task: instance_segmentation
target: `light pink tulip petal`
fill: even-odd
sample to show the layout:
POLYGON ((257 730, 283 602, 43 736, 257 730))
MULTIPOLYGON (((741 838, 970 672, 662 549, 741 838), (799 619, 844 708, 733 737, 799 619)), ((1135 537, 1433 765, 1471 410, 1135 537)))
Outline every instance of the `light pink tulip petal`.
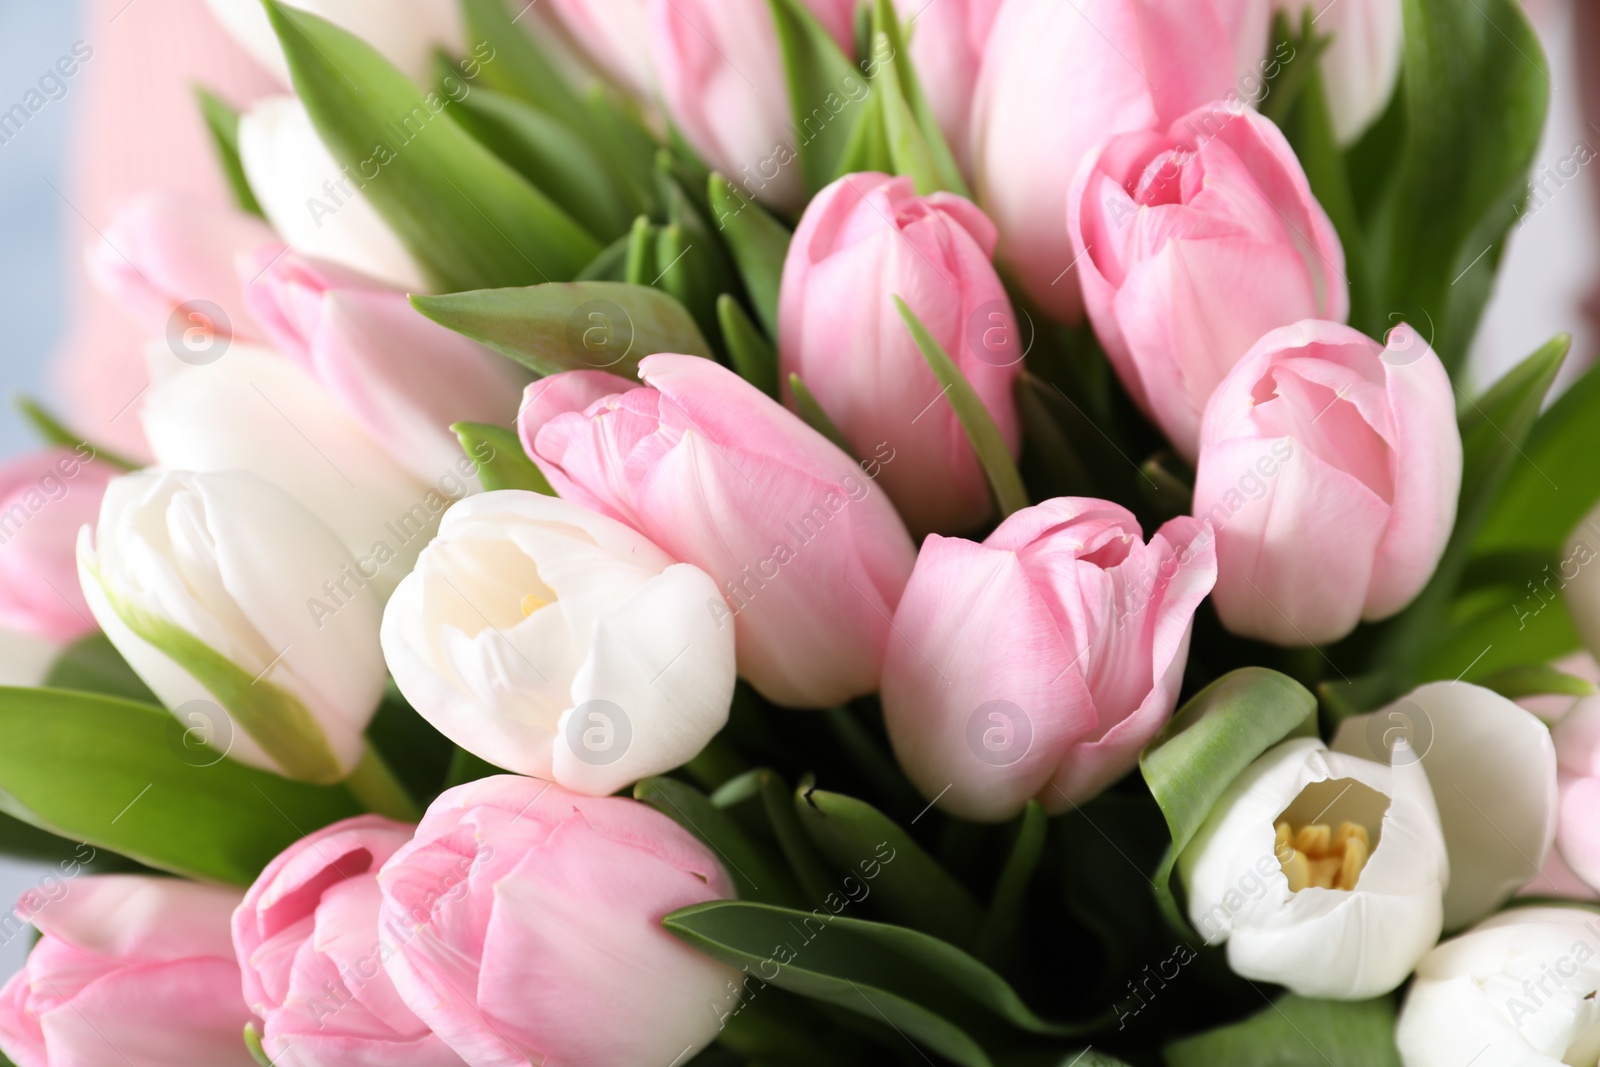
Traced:
POLYGON ((1600 778, 1574 775, 1563 770, 1559 777, 1560 811, 1557 829, 1557 842, 1562 856, 1571 870, 1589 886, 1600 888, 1600 778))
POLYGON ((108 481, 119 472, 104 459, 83 457, 93 452, 56 448, 19 456, 0 466, 0 626, 64 644, 96 629, 76 576, 75 544, 77 529, 96 520, 108 481))
POLYGON ((235 265, 243 285, 243 303, 273 349, 312 370, 311 344, 322 317, 324 297, 330 290, 339 289, 379 292, 396 292, 391 286, 340 264, 300 255, 281 245, 269 245, 238 255, 235 265))

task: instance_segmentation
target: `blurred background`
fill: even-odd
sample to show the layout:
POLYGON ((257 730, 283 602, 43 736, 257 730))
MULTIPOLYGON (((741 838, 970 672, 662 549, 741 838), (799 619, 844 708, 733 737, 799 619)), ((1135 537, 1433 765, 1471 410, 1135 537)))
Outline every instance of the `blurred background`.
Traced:
MULTIPOLYGON (((29 95, 75 45, 92 50, 91 57, 18 129, 0 125, 0 318, 0 385, 8 396, 21 393, 44 398, 57 411, 82 375, 137 381, 138 344, 111 312, 89 295, 82 277, 82 255, 128 190, 157 185, 208 198, 221 193, 183 78, 195 76, 237 101, 267 90, 271 84, 212 27, 200 0, 0 0, 0 114, 29 95)), ((1552 106, 1534 179, 1539 192, 1512 237, 1492 304, 1484 319, 1470 367, 1474 387, 1480 387, 1560 330, 1575 334, 1574 356, 1566 377, 1594 358, 1600 336, 1600 94, 1600 72, 1580 70, 1578 56, 1600 38, 1594 0, 1530 0, 1529 9, 1544 40, 1550 63, 1552 106)), ((0 901, 8 904, 44 877, 46 869, 0 858, 0 901)), ((13 404, 0 406, 0 456, 11 456, 37 443, 13 404)), ((113 403, 79 431, 114 447, 127 439, 113 403)), ((0 942, 0 978, 20 968, 32 939, 23 934, 0 942)))

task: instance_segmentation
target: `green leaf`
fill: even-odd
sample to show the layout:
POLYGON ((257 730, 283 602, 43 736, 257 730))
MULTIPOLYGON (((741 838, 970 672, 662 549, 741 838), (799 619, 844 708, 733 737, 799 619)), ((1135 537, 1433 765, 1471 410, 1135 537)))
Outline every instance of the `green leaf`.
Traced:
POLYGON ((674 223, 657 230, 655 276, 651 284, 671 295, 684 308, 688 310, 703 334, 715 335, 717 331, 716 296, 722 288, 714 270, 708 268, 709 254, 698 250, 702 247, 689 239, 683 227, 674 223))
POLYGON ((625 276, 626 262, 631 240, 631 226, 630 231, 618 238, 609 245, 578 273, 574 281, 610 281, 619 282, 627 280, 625 276))
POLYGON ((790 389, 800 416, 807 425, 821 434, 853 459, 858 459, 852 446, 806 386, 798 374, 792 372, 789 377, 790 389))
POLYGON ((717 853, 742 899, 788 904, 800 901, 797 888, 786 870, 752 840, 727 813, 715 806, 702 792, 673 778, 653 777, 637 783, 633 792, 634 798, 653 807, 693 834, 717 853))
POLYGON ((1204 822, 1217 799, 1256 758, 1289 736, 1315 735, 1317 703, 1312 694, 1292 678, 1261 667, 1245 667, 1218 678, 1188 701, 1140 756, 1140 770, 1166 820, 1173 841, 1153 878, 1157 901, 1176 930, 1188 929, 1170 889, 1171 876, 1178 857, 1204 822))
POLYGON ((1482 679, 1479 684, 1513 700, 1531 696, 1554 694, 1581 697, 1593 695, 1597 688, 1587 680, 1558 670, 1546 664, 1526 664, 1500 670, 1482 679))
POLYGON ((256 1030, 254 1021, 245 1023, 243 1034, 243 1039, 247 1050, 258 1067, 274 1067, 272 1060, 265 1051, 260 1034, 256 1030))
POLYGON ((877 853, 890 848, 896 855, 894 862, 883 866, 873 887, 872 908, 876 914, 967 948, 975 944, 982 921, 982 910, 972 895, 895 822, 864 802, 848 796, 816 789, 803 782, 794 795, 794 806, 803 829, 824 856, 845 875, 858 878, 877 853))
POLYGON ((652 279, 658 228, 644 214, 636 217, 630 231, 624 267, 624 281, 632 286, 649 287, 652 279))
POLYGON ((748 382, 775 399, 778 395, 778 358, 770 343, 736 300, 726 292, 718 298, 717 308, 722 337, 734 369, 748 382))
POLYGON ((323 19, 276 0, 263 0, 287 59, 294 84, 328 150, 339 163, 366 180, 361 192, 410 251, 436 288, 451 291, 568 280, 600 251, 601 244, 531 185, 460 128, 446 111, 445 98, 422 92, 365 42, 323 19))
POLYGON ((515 98, 480 88, 457 102, 456 119, 473 137, 509 164, 589 232, 609 241, 628 231, 636 205, 624 197, 614 183, 608 168, 583 139, 560 121, 515 98))
POLYGON ((581 132, 589 124, 586 104, 567 82, 538 44, 535 35, 518 26, 507 5, 500 0, 462 0, 470 40, 487 45, 490 51, 487 57, 474 53, 480 64, 479 71, 485 85, 494 91, 519 98, 562 122, 575 132, 581 132))
POLYGON ((942 386, 965 431, 984 470, 1003 518, 1030 505, 1026 490, 998 428, 976 392, 949 356, 900 296, 895 295, 895 302, 919 349, 942 386))
POLYGON ((264 218, 264 214, 249 185, 240 160, 238 141, 239 114, 226 101, 204 86, 196 85, 193 89, 215 149, 226 181, 240 210, 264 218))
POLYGON ((1394 1039, 1396 1010, 1390 997, 1358 1002, 1314 1000, 1288 994, 1250 1018, 1169 1045, 1164 1052, 1167 1067, 1211 1067, 1225 1063, 1229 1067, 1402 1067, 1394 1039))
POLYGON ((0 749, 0 810, 51 833, 121 853, 153 867, 205 880, 247 885, 277 853, 309 832, 362 811, 345 788, 306 785, 217 756, 187 744, 183 723, 161 708, 97 695, 50 690, 0 689, 0 733, 8 740, 0 749))
MULTIPOLYGON (((376 713, 366 731, 369 749, 391 768, 408 798, 432 799, 444 786, 454 746, 409 704, 391 680, 376 713)), ((346 787, 354 792, 353 784, 347 779, 346 787)))
POLYGON ((1516 0, 1403 0, 1404 48, 1402 87, 1407 122, 1395 182, 1379 212, 1372 247, 1382 313, 1399 315, 1416 327, 1430 320, 1438 327, 1434 345, 1448 367, 1460 366, 1476 327, 1508 229, 1514 223, 1543 129, 1550 87, 1548 67, 1538 38, 1516 0))
MULTIPOLYGON (((679 910, 662 920, 666 929, 701 952, 736 967, 748 967, 751 974, 778 987, 879 1021, 886 1019, 906 1037, 935 1050, 956 1063, 984 1067, 993 1063, 983 1044, 994 1034, 1003 1042, 1014 1042, 1018 1031, 1052 1037, 1071 1037, 1094 1028, 1100 1020, 1083 1024, 1054 1024, 1038 1017, 999 975, 950 943, 907 928, 865 921, 842 913, 854 904, 841 893, 831 905, 804 912, 755 903, 716 901, 679 910)), ((880 877, 891 871, 899 856, 882 863, 880 877)), ((875 883, 868 881, 860 888, 875 894, 875 883)))
POLYGON ((769 0, 784 63, 793 127, 800 139, 796 148, 807 192, 813 195, 836 178, 856 127, 862 120, 870 96, 865 78, 801 0, 769 0), (855 99, 847 94, 851 86, 860 86, 862 99, 855 99))
POLYGON ((1140 468, 1143 477, 1137 484, 1146 504, 1162 523, 1173 517, 1190 514, 1192 510, 1193 486, 1193 472, 1172 452, 1163 450, 1145 461, 1140 468))
POLYGON ((43 440, 50 444, 75 448, 89 461, 99 459, 121 470, 128 471, 136 469, 141 465, 93 443, 70 429, 35 400, 25 395, 19 395, 14 399, 18 409, 43 440))
POLYGON ((752 304, 768 337, 778 337, 778 307, 783 268, 792 236, 791 232, 755 202, 739 193, 734 186, 719 174, 713 174, 708 182, 711 212, 716 226, 731 253, 752 304))
POLYGON ((160 702, 103 633, 97 631, 70 645, 61 652, 43 683, 48 688, 95 693, 143 703, 156 704, 160 702))
POLYGON ((412 297, 410 302, 426 317, 487 346, 543 375, 574 369, 605 370, 631 380, 636 376, 639 361, 646 355, 668 352, 710 357, 710 348, 687 310, 670 295, 647 286, 595 281, 412 297))
POLYGON ((1001 961, 1010 955, 1022 926, 1023 908, 1030 885, 1042 855, 1048 826, 1042 805, 1035 799, 1030 799, 1018 825, 1017 835, 998 881, 978 938, 979 956, 992 962, 1001 961))
POLYGON ((920 195, 946 190, 967 198, 971 197, 934 114, 923 93, 892 0, 875 0, 873 7, 874 55, 888 58, 880 63, 872 88, 885 123, 885 131, 896 174, 911 176, 920 195))
POLYGON ((555 492, 538 468, 526 454, 515 431, 496 426, 466 421, 453 424, 451 428, 461 442, 464 451, 474 464, 482 487, 487 491, 506 489, 526 490, 552 496, 555 492))

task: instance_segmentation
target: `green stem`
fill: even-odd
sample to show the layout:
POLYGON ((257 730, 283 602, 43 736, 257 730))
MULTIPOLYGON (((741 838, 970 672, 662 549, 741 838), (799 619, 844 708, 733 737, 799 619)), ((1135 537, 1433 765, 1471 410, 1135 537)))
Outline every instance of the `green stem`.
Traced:
POLYGON ((369 811, 402 821, 415 822, 421 818, 421 811, 391 770, 374 748, 368 743, 359 762, 344 783, 346 787, 369 811))

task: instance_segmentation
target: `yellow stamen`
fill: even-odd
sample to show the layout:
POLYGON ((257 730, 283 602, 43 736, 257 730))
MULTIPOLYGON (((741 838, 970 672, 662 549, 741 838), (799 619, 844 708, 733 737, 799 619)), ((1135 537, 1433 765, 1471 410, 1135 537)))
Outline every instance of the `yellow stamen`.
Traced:
POLYGON ((1309 824, 1296 830, 1285 820, 1275 825, 1275 852, 1293 893, 1309 887, 1353 891, 1370 854, 1370 837, 1366 828, 1356 823, 1342 822, 1336 832, 1326 824, 1309 824))
POLYGON ((553 602, 531 593, 524 596, 519 603, 524 617, 531 616, 535 611, 553 602))

